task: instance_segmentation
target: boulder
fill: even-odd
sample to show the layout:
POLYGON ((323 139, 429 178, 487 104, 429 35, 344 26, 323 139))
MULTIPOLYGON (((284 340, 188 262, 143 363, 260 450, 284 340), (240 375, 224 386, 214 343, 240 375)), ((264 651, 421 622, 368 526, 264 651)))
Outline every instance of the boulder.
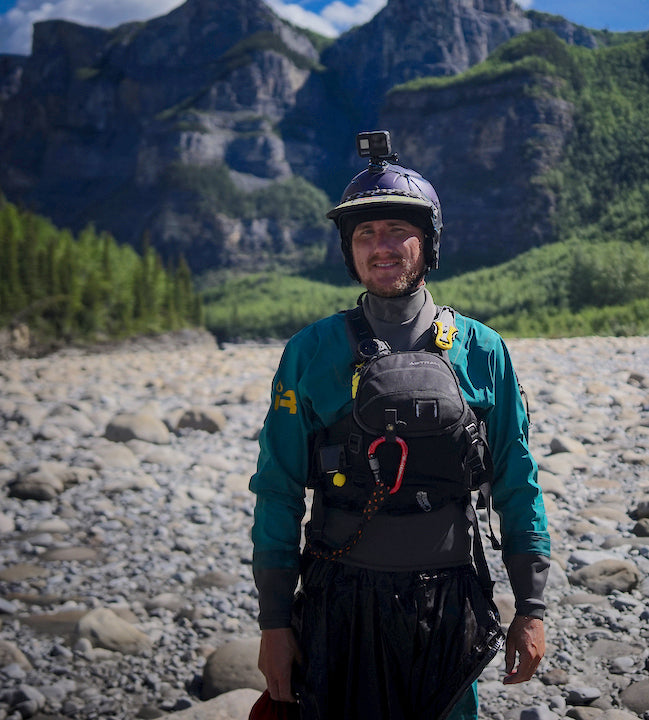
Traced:
POLYGON ((144 412, 118 414, 110 421, 105 430, 104 437, 114 442, 127 442, 132 439, 136 439, 155 444, 168 444, 170 440, 170 433, 164 422, 152 414, 144 412))
POLYGON ((200 408, 192 408, 184 412, 179 419, 177 426, 178 429, 187 428, 205 431, 209 433, 215 433, 223 430, 226 423, 226 418, 222 411, 215 407, 202 407, 200 408))
POLYGON ((256 689, 243 688, 224 693, 214 698, 193 706, 191 708, 170 714, 171 720, 248 720, 251 708, 260 696, 260 692, 256 689))
POLYGON ((141 654, 149 652, 152 646, 151 640, 142 632, 133 625, 121 618, 108 608, 96 608, 83 616, 77 623, 74 633, 75 640, 82 638, 89 639, 94 646, 126 654, 141 654))
POLYGON ((592 592, 602 595, 606 595, 616 590, 623 592, 627 592, 636 587, 642 576, 641 572, 633 562, 613 559, 604 559, 582 568, 570 575, 570 580, 573 584, 586 586, 592 592))
POLYGON ((266 687, 266 682, 261 672, 257 667, 259 651, 259 638, 254 638, 233 640, 215 650, 208 658, 203 671, 203 686, 201 696, 204 701, 226 692, 241 688, 254 688, 262 692, 266 687))

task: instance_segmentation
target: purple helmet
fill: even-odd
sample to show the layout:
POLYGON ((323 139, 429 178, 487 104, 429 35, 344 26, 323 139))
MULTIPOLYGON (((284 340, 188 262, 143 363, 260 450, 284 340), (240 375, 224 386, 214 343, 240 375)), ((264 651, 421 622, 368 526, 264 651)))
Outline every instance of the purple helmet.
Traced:
POLYGON ((348 271, 354 279, 359 280, 353 262, 351 247, 351 239, 354 228, 361 222, 383 219, 403 219, 424 230, 424 252, 427 270, 438 268, 440 237, 443 225, 439 200, 434 187, 417 172, 385 161, 380 163, 370 163, 369 168, 356 175, 344 190, 339 204, 327 213, 327 217, 334 221, 340 233, 342 250, 348 271))

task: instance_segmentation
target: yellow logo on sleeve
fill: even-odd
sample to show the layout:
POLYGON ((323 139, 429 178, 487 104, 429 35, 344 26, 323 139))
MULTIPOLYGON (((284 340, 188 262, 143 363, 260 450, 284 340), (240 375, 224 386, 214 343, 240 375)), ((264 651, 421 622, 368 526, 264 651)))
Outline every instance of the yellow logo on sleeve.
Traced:
POLYGON ((280 380, 275 387, 276 392, 274 404, 274 410, 277 410, 281 407, 288 408, 290 414, 297 414, 297 406, 296 395, 293 390, 288 390, 284 391, 283 385, 280 380))

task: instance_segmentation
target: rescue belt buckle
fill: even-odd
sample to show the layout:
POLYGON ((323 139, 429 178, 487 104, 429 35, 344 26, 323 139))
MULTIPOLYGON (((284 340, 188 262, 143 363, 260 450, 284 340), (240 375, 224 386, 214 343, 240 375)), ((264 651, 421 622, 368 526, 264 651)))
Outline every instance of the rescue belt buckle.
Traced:
MULTIPOLYGON (((402 483, 408 452, 408 447, 405 441, 400 436, 393 435, 389 442, 396 442, 401 447, 401 457, 394 484, 389 491, 390 496, 394 494, 400 489, 402 483)), ((368 461, 377 485, 382 483, 380 472, 380 465, 376 453, 377 448, 383 443, 388 442, 388 438, 384 435, 374 440, 370 445, 368 449, 368 461)))

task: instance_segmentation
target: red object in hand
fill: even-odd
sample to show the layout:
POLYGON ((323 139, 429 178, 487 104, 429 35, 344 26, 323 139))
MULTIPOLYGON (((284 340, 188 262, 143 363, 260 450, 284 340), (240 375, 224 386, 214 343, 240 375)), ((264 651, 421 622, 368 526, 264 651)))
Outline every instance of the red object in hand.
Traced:
POLYGON ((276 701, 271 698, 268 690, 265 690, 253 706, 249 716, 249 720, 299 720, 299 711, 297 703, 276 701))

